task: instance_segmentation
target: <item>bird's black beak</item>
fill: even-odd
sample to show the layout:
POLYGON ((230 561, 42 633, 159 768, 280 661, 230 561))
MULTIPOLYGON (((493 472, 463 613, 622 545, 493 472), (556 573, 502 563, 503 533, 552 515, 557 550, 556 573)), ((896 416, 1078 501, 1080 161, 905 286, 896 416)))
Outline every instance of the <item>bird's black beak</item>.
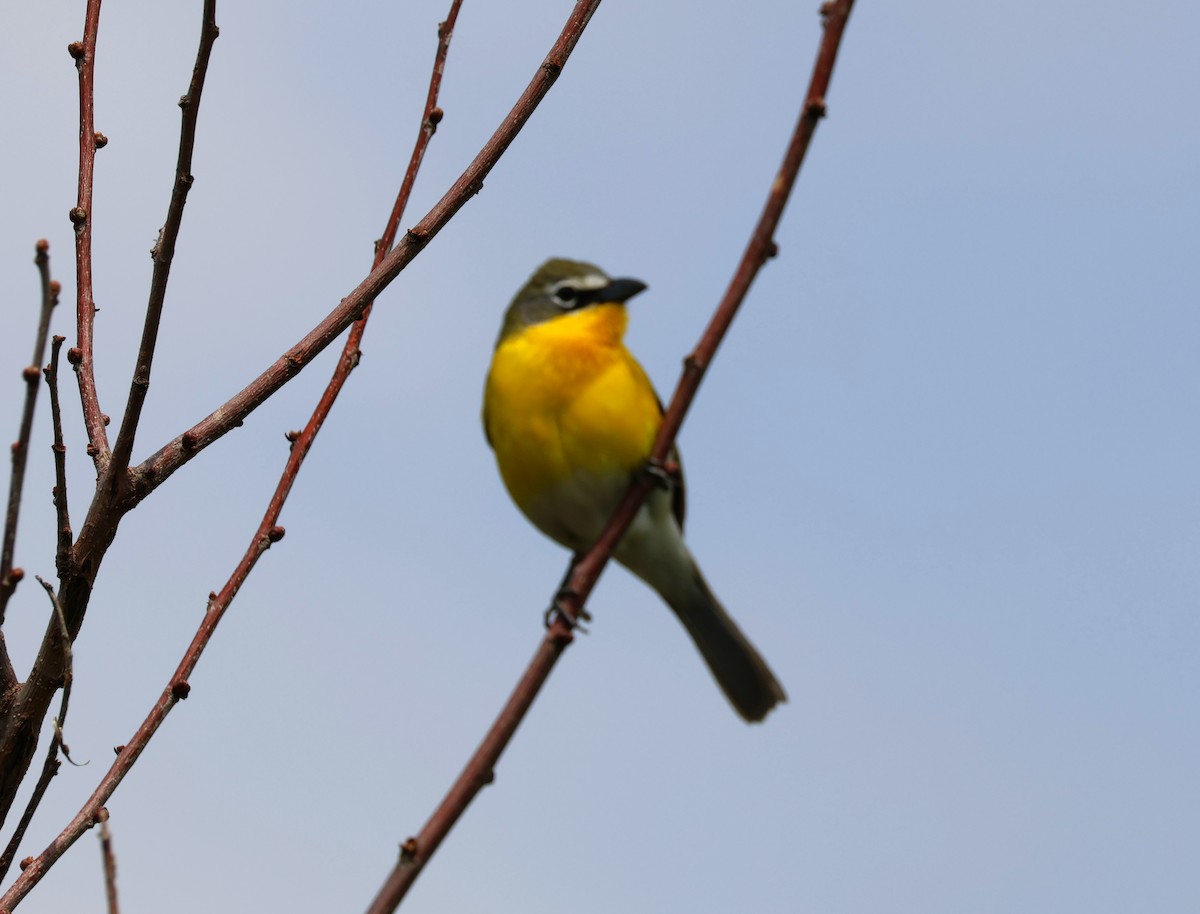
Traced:
POLYGON ((607 303, 623 303, 646 289, 647 285, 640 280, 629 278, 619 278, 613 280, 607 285, 598 289, 580 292, 576 299, 578 306, 590 304, 607 303))

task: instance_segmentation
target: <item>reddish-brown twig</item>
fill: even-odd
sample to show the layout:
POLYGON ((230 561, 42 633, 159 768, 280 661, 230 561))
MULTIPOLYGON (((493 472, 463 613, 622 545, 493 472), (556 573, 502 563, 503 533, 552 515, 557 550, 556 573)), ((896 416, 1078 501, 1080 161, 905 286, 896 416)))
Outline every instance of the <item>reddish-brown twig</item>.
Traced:
POLYGON ((60 751, 71 761, 63 737, 63 728, 68 708, 73 680, 70 641, 65 635, 66 623, 62 608, 52 586, 39 576, 37 580, 49 597, 54 615, 51 624, 56 625, 63 634, 62 643, 66 673, 61 695, 59 712, 54 722, 54 734, 49 745, 42 770, 7 846, 0 856, 0 881, 5 878, 29 825, 45 794, 51 781, 61 766, 58 756, 60 751))
POLYGON ((391 250, 427 147, 443 116, 443 110, 437 105, 449 46, 462 1, 452 0, 445 20, 438 25, 438 44, 420 128, 403 180, 383 235, 376 244, 376 254, 372 269, 377 268, 387 253, 391 250))
POLYGON ((60 350, 66 338, 57 335, 53 338, 50 364, 44 371, 49 389, 53 438, 52 449, 55 467, 55 486, 53 490, 53 499, 56 511, 57 542, 56 557, 56 566, 61 575, 69 560, 72 543, 72 531, 69 513, 66 476, 66 449, 63 436, 59 395, 58 372, 60 350))
MULTIPOLYGON (((662 466, 714 355, 760 268, 778 252, 772 239, 817 125, 827 112, 825 100, 844 29, 854 0, 836 0, 821 5, 824 32, 800 116, 761 214, 732 279, 698 345, 686 359, 684 371, 667 408, 650 456, 650 464, 662 466)), ((635 481, 605 530, 590 550, 573 567, 557 604, 575 620, 608 560, 655 482, 647 474, 635 481)), ((562 632, 570 628, 564 620, 557 620, 562 632)))
POLYGON ((483 181, 557 79, 600 0, 577 0, 564 28, 527 88, 492 136, 454 184, 421 221, 407 232, 376 268, 311 331, 249 385, 207 417, 164 446, 132 471, 130 501, 139 501, 203 449, 232 430, 286 382, 297 374, 346 329, 448 222, 482 187, 483 181))
POLYGON ((83 40, 70 43, 68 50, 76 62, 79 78, 80 115, 78 194, 76 206, 70 212, 76 238, 77 304, 77 346, 68 351, 68 359, 76 369, 84 419, 89 441, 88 451, 100 472, 107 463, 109 450, 104 417, 99 404, 93 369, 93 336, 95 309, 92 275, 93 181, 96 149, 107 141, 94 128, 94 83, 95 57, 101 0, 87 0, 83 40))
POLYGON ((96 819, 99 826, 99 833, 102 855, 105 885, 105 890, 108 914, 120 914, 116 885, 116 861, 112 846, 111 834, 108 826, 109 814, 107 808, 101 808, 98 812, 96 819))
MULTIPOLYGON (((571 621, 577 619, 606 562, 654 484, 647 473, 636 480, 595 544, 569 571, 566 584, 555 601, 561 612, 555 616, 527 669, 474 755, 419 834, 404 842, 398 862, 368 910, 368 914, 387 914, 395 909, 426 864, 477 793, 491 781, 494 767, 562 652, 572 640, 571 621)), ((667 410, 650 458, 651 464, 662 466, 707 366, 758 270, 776 252, 772 237, 818 121, 825 113, 825 98, 840 42, 854 0, 838 0, 821 6, 824 34, 799 120, 781 166, 742 259, 700 343, 686 361, 685 370, 667 410)))
MULTIPOLYGON (((49 244, 45 239, 37 241, 35 259, 40 278, 41 301, 31 363, 21 372, 26 385, 24 405, 17 439, 12 446, 12 468, 2 544, 0 548, 0 626, 4 621, 7 604, 21 576, 12 574, 16 539, 24 481, 42 365, 44 360, 52 311, 58 300, 58 283, 51 280, 48 254, 49 244)), ((0 691, 4 691, 10 684, 11 667, 6 652, 0 652, 0 691)))
POLYGON ((113 446, 112 458, 100 487, 103 493, 110 493, 121 483, 129 462, 142 408, 148 391, 152 365, 170 273, 188 194, 194 180, 191 170, 200 103, 211 52, 219 33, 215 18, 216 0, 204 0, 201 35, 191 80, 186 94, 178 102, 182 110, 180 138, 173 186, 165 222, 151 251, 153 270, 141 341, 127 403, 120 428, 113 446))
POLYGON ((27 388, 17 439, 12 448, 12 466, 2 545, 0 549, 0 713, 0 717, 6 716, 17 685, 17 678, 8 653, 2 629, 8 602, 25 572, 13 566, 25 471, 30 443, 38 389, 37 377, 44 358, 52 311, 58 302, 59 284, 50 278, 48 241, 41 239, 35 246, 35 261, 40 277, 41 301, 32 362, 21 372, 27 388))

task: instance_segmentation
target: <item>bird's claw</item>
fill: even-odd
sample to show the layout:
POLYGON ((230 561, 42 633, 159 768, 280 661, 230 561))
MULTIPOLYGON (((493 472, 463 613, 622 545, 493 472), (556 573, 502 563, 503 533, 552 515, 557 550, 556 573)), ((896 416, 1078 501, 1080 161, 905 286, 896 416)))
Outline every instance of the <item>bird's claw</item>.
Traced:
POLYGON ((640 472, 656 487, 665 490, 670 490, 679 480, 679 464, 675 461, 660 462, 652 460, 646 463, 640 472))
POLYGON ((550 628, 556 619, 560 619, 572 632, 577 631, 582 634, 587 634, 588 630, 582 626, 581 622, 590 622, 593 617, 581 606, 575 616, 566 610, 563 599, 574 596, 578 596, 576 592, 568 588, 563 588, 557 595, 545 612, 543 621, 546 628, 550 628))

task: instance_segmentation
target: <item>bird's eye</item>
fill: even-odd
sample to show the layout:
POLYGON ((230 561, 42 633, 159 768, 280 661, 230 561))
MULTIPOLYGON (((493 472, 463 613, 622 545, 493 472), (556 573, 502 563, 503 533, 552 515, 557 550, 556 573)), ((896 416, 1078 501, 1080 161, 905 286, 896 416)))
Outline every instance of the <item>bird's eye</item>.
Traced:
POLYGON ((552 291, 552 296, 558 304, 566 306, 575 301, 580 291, 571 285, 563 285, 552 291))

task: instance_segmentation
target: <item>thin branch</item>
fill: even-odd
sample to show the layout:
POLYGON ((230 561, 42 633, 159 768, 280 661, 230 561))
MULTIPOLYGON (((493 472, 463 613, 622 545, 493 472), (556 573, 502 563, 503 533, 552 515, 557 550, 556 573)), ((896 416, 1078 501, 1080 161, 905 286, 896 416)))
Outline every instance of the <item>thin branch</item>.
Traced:
POLYGON ((528 667, 478 748, 418 836, 408 838, 401 846, 400 858, 368 908, 366 914, 389 914, 395 910, 451 829, 483 787, 492 782, 494 766, 539 692, 558 657, 572 638, 570 628, 556 625, 548 629, 528 667))
MULTIPOLYGON (((353 323, 332 376, 313 413, 301 433, 288 435, 292 445, 288 460, 255 538, 256 543, 275 526, 302 464, 350 374, 358 366, 361 356, 360 345, 373 305, 373 300, 367 304, 361 317, 353 323)), ((438 43, 425 106, 413 150, 385 229, 376 245, 372 269, 377 268, 392 247, 428 145, 444 114, 437 102, 450 43, 462 0, 452 0, 446 19, 438 25, 438 43)), ((230 601, 262 553, 251 548, 222 592, 230 601)))
MULTIPOLYGON (((773 237, 817 126, 826 113, 826 96, 843 33, 854 0, 836 0, 821 5, 824 33, 800 116, 761 214, 730 284, 695 350, 686 358, 684 371, 664 415, 649 461, 651 466, 662 466, 716 351, 761 267, 778 252, 773 237)), ((558 600, 559 607, 575 621, 608 559, 655 483, 648 473, 635 481, 600 538, 575 566, 558 600)))
POLYGON ((416 226, 411 227, 375 269, 311 331, 249 385, 207 417, 177 437, 132 471, 130 499, 137 503, 193 457, 240 424, 252 412, 307 365, 361 314, 483 185, 483 181, 557 79, 600 0, 577 0, 564 28, 526 90, 479 153, 443 197, 416 226))
POLYGON ((42 238, 35 246, 35 260, 40 280, 40 301, 39 316, 31 363, 21 372, 26 385, 25 400, 17 439, 12 448, 12 466, 2 545, 0 549, 0 710, 6 715, 18 682, 7 648, 2 629, 8 603, 24 573, 22 569, 13 566, 25 471, 31 439, 38 390, 37 375, 45 356, 45 347, 53 309, 58 303, 59 283, 51 279, 49 261, 49 243, 42 238))
POLYGON ((61 575, 65 570, 72 546, 72 531, 69 514, 66 474, 66 449, 63 438, 58 381, 59 354, 65 338, 57 335, 53 338, 50 364, 44 371, 50 394, 53 441, 52 448, 55 466, 55 486, 52 493, 56 512, 57 540, 56 566, 61 575))
MULTIPOLYGON (((36 748, 37 733, 58 687, 64 688, 59 720, 64 718, 70 689, 70 634, 62 604, 52 595, 56 615, 48 626, 31 673, 25 683, 0 696, 0 758, 4 759, 7 779, 0 821, 6 816, 36 748)), ((50 364, 44 371, 50 391, 56 485, 53 490, 58 532, 57 536, 56 565, 64 588, 68 587, 72 542, 72 533, 68 514, 65 460, 58 383, 59 356, 65 337, 54 336, 50 364)), ((53 773, 44 769, 38 787, 22 821, 27 823, 53 773)), ((58 747, 51 746, 51 758, 58 747)))
POLYGON ((108 914, 119 914, 119 906, 116 887, 116 861, 112 846, 111 834, 108 826, 109 814, 107 808, 101 808, 98 813, 96 819, 99 826, 99 836, 101 846, 108 914))
MULTIPOLYGON (((57 774, 62 765, 58 757, 61 740, 61 726, 56 726, 41 773, 14 832, 0 859, 0 880, 5 878, 35 813, 51 781, 57 774)), ((70 687, 66 685, 62 692, 58 721, 64 718, 69 701, 70 687)))
POLYGON ((78 193, 77 204, 69 213, 76 235, 77 315, 78 344, 68 352, 68 359, 76 369, 84 419, 89 441, 88 451, 100 472, 107 463, 109 449, 104 417, 98 401, 93 364, 93 337, 95 310, 92 275, 93 180, 96 149, 106 144, 107 140, 94 129, 94 67, 101 0, 87 0, 83 40, 70 43, 67 49, 76 62, 79 78, 80 115, 78 193))
MULTIPOLYGON (((73 647, 64 612, 52 585, 39 576, 34 577, 44 589, 51 603, 54 617, 54 622, 57 626, 61 642, 63 666, 65 670, 64 681, 64 686, 69 685, 73 679, 73 647)), ((62 720, 58 722, 61 730, 62 720)))
MULTIPOLYGON (((41 292, 39 315, 31 363, 21 372, 26 385, 25 400, 17 439, 12 448, 12 469, 2 545, 0 549, 0 626, 4 621, 7 604, 21 576, 12 576, 13 563, 25 472, 39 387, 40 366, 43 364, 52 311, 58 301, 59 284, 51 279, 49 261, 49 243, 43 239, 36 243, 35 263, 39 272, 41 292)), ((0 668, 0 688, 5 684, 4 670, 0 668)), ((1 667, 7 666, 7 654, 0 662, 1 667)))
MULTIPOLYGON (((409 230, 395 249, 383 255, 378 268, 311 333, 239 396, 134 470, 136 500, 145 496, 203 447, 224 434, 292 376, 365 310, 379 293, 481 187, 484 179, 556 80, 600 0, 578 0, 559 37, 524 93, 502 124, 460 178, 417 226, 409 230), (243 410, 236 422, 223 417, 223 410, 230 410, 243 410), (185 452, 183 444, 189 435, 195 435, 185 452)), ((189 678, 223 613, 260 554, 285 535, 282 526, 260 529, 250 549, 219 595, 211 593, 205 617, 172 678, 129 743, 119 749, 116 759, 82 809, 39 856, 32 858, 0 899, 0 912, 11 910, 41 879, 48 870, 85 831, 96 823, 96 816, 140 756, 175 704, 190 694, 189 678)), ((435 107, 427 111, 422 130, 436 127, 435 107)), ((286 474, 271 502, 292 485, 286 474)), ((440 53, 435 65, 435 79, 440 80, 440 53)), ((441 40, 449 40, 449 32, 443 23, 441 40)))
POLYGON ((141 413, 149 387, 152 365, 173 258, 189 191, 195 181, 191 170, 200 103, 211 52, 219 33, 215 18, 216 0, 205 0, 199 46, 188 91, 178 102, 182 110, 181 129, 175 176, 165 223, 151 252, 154 267, 140 346, 126 407, 105 480, 100 486, 103 491, 110 492, 119 484, 128 466, 141 413))
POLYGON ((373 269, 379 266, 384 256, 393 246, 400 221, 406 208, 427 147, 444 115, 438 104, 438 100, 450 43, 462 0, 452 0, 445 20, 438 25, 438 43, 420 127, 405 175, 384 232, 376 246, 376 254, 373 269))
POLYGON ((67 635, 65 618, 60 604, 51 585, 38 576, 38 581, 48 594, 62 639, 66 673, 63 684, 59 713, 54 722, 54 731, 41 772, 14 832, 0 859, 0 882, 6 877, 29 825, 45 794, 51 781, 57 774, 62 764, 58 757, 60 749, 66 758, 71 761, 63 736, 63 729, 68 708, 73 680, 71 656, 72 652, 71 643, 67 635))
MULTIPOLYGON (((473 798, 491 781, 494 767, 564 649, 572 640, 572 627, 613 550, 653 486, 651 474, 640 474, 593 547, 572 567, 556 601, 557 612, 529 666, 474 755, 419 834, 403 843, 399 860, 370 907, 367 914, 388 914, 394 910, 473 798)), ((739 266, 700 343, 686 361, 686 368, 664 417, 650 457, 651 465, 663 466, 680 425, 707 366, 758 270, 776 252, 772 237, 797 176, 814 129, 825 112, 825 98, 840 42, 854 0, 838 0, 821 6, 824 34, 802 111, 784 159, 739 266)))

